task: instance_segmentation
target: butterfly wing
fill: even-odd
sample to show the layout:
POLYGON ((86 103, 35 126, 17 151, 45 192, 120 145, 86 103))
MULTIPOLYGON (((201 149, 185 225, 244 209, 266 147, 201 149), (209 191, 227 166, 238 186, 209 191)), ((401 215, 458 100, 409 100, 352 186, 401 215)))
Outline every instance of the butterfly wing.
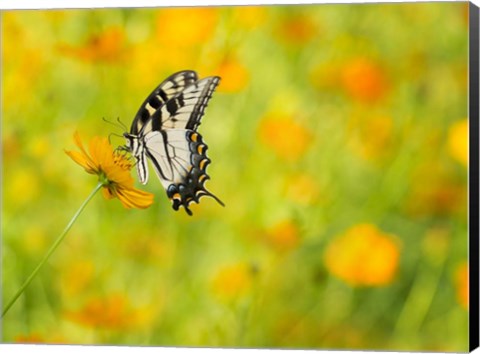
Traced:
POLYGON ((135 117, 130 130, 130 134, 135 135, 144 135, 151 131, 156 131, 166 129, 189 129, 196 130, 204 113, 206 107, 215 89, 219 82, 220 78, 216 76, 209 77, 199 80, 195 71, 183 71, 172 75, 161 83, 150 95, 144 102, 135 117))
POLYGON ((224 205, 220 200, 205 188, 205 181, 209 179, 206 169, 210 161, 206 154, 208 147, 204 142, 200 134, 190 129, 169 129, 160 131, 154 131, 147 133, 144 139, 146 152, 154 167, 157 175, 166 191, 167 195, 173 204, 172 206, 174 210, 178 210, 180 206, 183 206, 188 214, 193 215, 188 206, 193 202, 198 203, 201 196, 209 196, 213 198, 222 205, 224 205))
POLYGON ((212 76, 200 80, 190 85, 169 100, 154 113, 151 119, 151 130, 168 129, 185 129, 196 130, 199 125, 209 101, 220 80, 219 76, 212 76))
MULTIPOLYGON (((196 71, 184 70, 173 74, 166 79, 158 86, 153 91, 145 100, 142 104, 133 121, 129 132, 134 135, 138 135, 140 132, 145 130, 145 124, 149 122, 154 114, 171 99, 176 96, 188 87, 198 81, 198 77, 196 71)), ((149 128, 145 133, 151 130, 149 128)))

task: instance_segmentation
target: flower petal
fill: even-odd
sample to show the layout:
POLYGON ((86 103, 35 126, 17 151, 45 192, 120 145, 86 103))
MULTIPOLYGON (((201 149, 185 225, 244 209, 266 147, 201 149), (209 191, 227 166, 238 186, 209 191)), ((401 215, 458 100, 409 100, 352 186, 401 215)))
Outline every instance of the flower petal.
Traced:
POLYGON ((131 189, 123 188, 117 188, 117 196, 122 203, 126 208, 133 208, 144 209, 149 207, 153 202, 153 194, 139 190, 135 188, 129 188, 131 189))
POLYGON ((83 167, 86 171, 87 172, 91 174, 96 174, 96 170, 91 166, 90 161, 85 155, 81 153, 76 151, 72 151, 64 150, 67 155, 71 158, 78 164, 83 167))

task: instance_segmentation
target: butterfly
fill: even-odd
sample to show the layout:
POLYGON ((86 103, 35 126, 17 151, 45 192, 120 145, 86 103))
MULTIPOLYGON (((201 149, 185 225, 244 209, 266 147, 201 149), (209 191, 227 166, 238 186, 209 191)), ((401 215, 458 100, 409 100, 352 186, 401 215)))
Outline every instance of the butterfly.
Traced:
POLYGON ((213 198, 224 207, 223 202, 205 188, 205 182, 210 178, 205 171, 211 161, 206 154, 208 147, 197 130, 206 107, 215 89, 219 83, 221 77, 213 76, 200 79, 195 71, 185 70, 173 74, 163 81, 144 101, 133 120, 130 131, 123 134, 126 140, 126 145, 122 148, 131 153, 135 159, 139 180, 143 185, 148 182, 149 174, 147 159, 151 161, 155 171, 171 202, 174 210, 178 210, 181 205, 188 214, 192 215, 189 205, 193 202, 198 203, 201 196, 208 196, 213 198))

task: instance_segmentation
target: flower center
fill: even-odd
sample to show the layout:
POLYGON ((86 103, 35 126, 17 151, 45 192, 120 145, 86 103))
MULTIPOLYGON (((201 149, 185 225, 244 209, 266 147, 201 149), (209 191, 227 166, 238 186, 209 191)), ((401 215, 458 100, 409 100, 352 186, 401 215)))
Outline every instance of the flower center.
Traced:
POLYGON ((125 153, 115 151, 113 155, 114 164, 120 167, 124 170, 128 170, 128 171, 132 169, 133 165, 131 161, 125 154, 125 153))

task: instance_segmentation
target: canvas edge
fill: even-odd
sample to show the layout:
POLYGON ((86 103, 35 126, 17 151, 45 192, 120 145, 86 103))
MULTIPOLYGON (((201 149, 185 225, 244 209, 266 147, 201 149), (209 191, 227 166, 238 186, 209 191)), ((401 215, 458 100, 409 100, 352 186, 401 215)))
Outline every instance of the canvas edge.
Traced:
POLYGON ((479 347, 479 304, 480 300, 479 293, 479 224, 479 122, 479 7, 470 1, 469 6, 469 111, 469 141, 470 145, 469 152, 469 205, 469 261, 470 261, 469 274, 469 352, 479 347))

